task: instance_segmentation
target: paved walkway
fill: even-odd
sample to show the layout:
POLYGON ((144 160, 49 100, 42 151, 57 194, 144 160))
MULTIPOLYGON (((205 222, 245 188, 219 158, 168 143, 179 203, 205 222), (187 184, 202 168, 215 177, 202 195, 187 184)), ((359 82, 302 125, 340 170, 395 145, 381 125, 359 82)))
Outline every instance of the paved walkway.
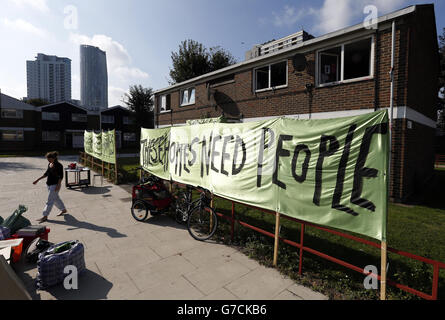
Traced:
MULTIPOLYGON (((199 242, 192 239, 185 228, 166 216, 151 218, 145 223, 138 223, 131 217, 130 210, 131 195, 122 187, 109 184, 104 180, 104 186, 100 186, 100 179, 96 179, 96 186, 81 190, 69 190, 63 187, 60 194, 69 211, 65 217, 56 217, 58 209, 54 208, 46 224, 50 229, 49 240, 54 243, 70 240, 80 240, 85 246, 85 258, 88 271, 79 277, 79 290, 66 291, 61 285, 46 291, 36 290, 34 286, 37 270, 35 265, 22 265, 17 267, 17 272, 27 287, 33 299, 159 299, 165 300, 180 299, 192 300, 197 299, 227 300, 248 299, 261 300, 284 299, 327 299, 323 295, 296 284, 292 280, 281 275, 274 269, 265 267, 229 246, 208 242, 199 242)), ((36 187, 31 182, 42 175, 47 165, 46 158, 0 158, 0 215, 6 218, 21 204, 27 205, 29 210, 25 215, 34 225, 41 214, 47 195, 44 179, 36 187)), ((64 166, 77 160, 76 157, 61 157, 64 166)))

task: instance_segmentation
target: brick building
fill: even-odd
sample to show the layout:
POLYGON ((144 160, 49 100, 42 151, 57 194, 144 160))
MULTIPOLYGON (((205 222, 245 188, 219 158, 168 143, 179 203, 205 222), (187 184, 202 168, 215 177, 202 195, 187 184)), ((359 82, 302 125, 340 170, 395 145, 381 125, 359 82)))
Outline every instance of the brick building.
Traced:
POLYGON ((404 201, 423 188, 424 183, 433 174, 434 144, 436 117, 437 82, 439 62, 434 5, 417 5, 408 7, 379 18, 377 28, 368 28, 360 24, 314 38, 309 36, 298 38, 297 34, 254 48, 243 62, 155 91, 155 103, 157 111, 155 118, 157 127, 185 124, 187 120, 224 115, 227 119, 237 122, 256 121, 281 116, 303 119, 332 118, 357 115, 390 107, 391 67, 393 31, 391 26, 395 23, 394 43, 393 158, 391 169, 392 177, 390 185, 391 198, 404 201))

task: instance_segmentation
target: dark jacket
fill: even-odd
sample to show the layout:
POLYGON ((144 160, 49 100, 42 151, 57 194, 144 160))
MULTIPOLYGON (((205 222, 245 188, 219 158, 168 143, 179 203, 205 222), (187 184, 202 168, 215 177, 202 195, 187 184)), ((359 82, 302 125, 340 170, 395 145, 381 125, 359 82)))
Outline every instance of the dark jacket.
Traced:
POLYGON ((50 168, 50 164, 48 164, 48 168, 44 175, 47 179, 47 180, 46 184, 49 186, 53 185, 57 185, 60 179, 63 179, 63 174, 64 176, 63 170, 63 166, 56 160, 55 162, 54 160, 54 164, 53 168, 50 168))

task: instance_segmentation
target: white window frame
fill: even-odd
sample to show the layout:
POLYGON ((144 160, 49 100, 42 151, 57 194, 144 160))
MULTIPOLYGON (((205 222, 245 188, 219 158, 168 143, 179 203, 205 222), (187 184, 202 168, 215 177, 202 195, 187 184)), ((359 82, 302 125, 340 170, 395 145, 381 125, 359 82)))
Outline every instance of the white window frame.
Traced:
POLYGON ((288 64, 288 60, 280 60, 282 61, 277 61, 269 64, 260 66, 261 67, 254 68, 253 76, 254 84, 254 90, 256 93, 285 88, 288 87, 288 76, 289 78, 288 72, 288 68, 289 68, 288 64), (284 61, 286 64, 286 84, 278 86, 271 87, 271 66, 277 64, 283 63, 284 61), (268 83, 269 87, 261 89, 257 89, 257 85, 256 72, 259 69, 265 68, 263 67, 268 67, 269 69, 268 75, 269 75, 268 83))
POLYGON ((0 130, 0 133, 1 141, 6 142, 11 142, 24 141, 24 130, 0 130), (3 133, 6 133, 4 132, 11 133, 15 133, 15 139, 11 140, 4 140, 3 137, 3 133), (21 136, 21 138, 18 137, 21 136))
POLYGON ((60 113, 56 112, 42 112, 42 120, 49 121, 60 121, 60 113), (51 118, 51 116, 54 116, 57 115, 57 119, 51 118))
POLYGON ((86 122, 88 121, 87 114, 75 113, 74 112, 71 116, 72 120, 72 122, 86 122), (79 116, 81 116, 82 119, 80 120, 81 119, 76 119, 74 118, 79 116))
POLYGON ((1 109, 1 118, 8 119, 23 119, 23 110, 16 109, 2 108, 1 109), (5 114, 7 113, 11 113, 14 112, 15 114, 14 116, 5 114))
POLYGON ((42 141, 45 142, 60 142, 61 140, 61 135, 59 131, 42 131, 42 141), (57 133, 58 135, 58 140, 57 140, 54 138, 48 138, 48 134, 49 135, 53 133, 57 133))
POLYGON ((114 115, 102 115, 101 118, 101 122, 104 123, 109 124, 113 124, 115 123, 115 119, 114 115), (111 120, 111 116, 113 120, 111 121, 105 121, 104 117, 110 117, 111 120))
POLYGON ((357 38, 334 45, 324 48, 320 49, 316 51, 316 72, 315 76, 316 80, 316 87, 323 87, 336 85, 344 83, 359 82, 357 81, 368 80, 373 79, 375 71, 374 69, 375 53, 375 35, 368 35, 361 37, 357 38), (345 45, 364 40, 371 39, 370 65, 370 75, 351 79, 344 79, 344 70, 345 66, 344 61, 344 55, 345 45), (339 81, 332 82, 320 84, 320 79, 320 55, 325 51, 337 47, 341 47, 341 64, 340 77, 339 81))
MULTIPOLYGON (((170 104, 170 109, 167 109, 167 98, 168 94, 164 94, 166 95, 162 95, 159 97, 160 101, 160 113, 166 113, 171 112, 171 106, 170 104)), ((195 101, 196 99, 196 90, 195 92, 195 101)), ((181 98, 182 96, 182 90, 181 92, 181 98)), ((171 105, 171 100, 170 103, 171 105)))
POLYGON ((195 87, 191 87, 181 90, 180 91, 180 105, 181 107, 184 106, 194 105, 196 102, 196 91, 195 87), (187 92, 188 101, 187 103, 183 103, 183 94, 186 90, 187 92), (192 90, 193 92, 194 90, 194 101, 192 102, 190 102, 190 98, 192 90))

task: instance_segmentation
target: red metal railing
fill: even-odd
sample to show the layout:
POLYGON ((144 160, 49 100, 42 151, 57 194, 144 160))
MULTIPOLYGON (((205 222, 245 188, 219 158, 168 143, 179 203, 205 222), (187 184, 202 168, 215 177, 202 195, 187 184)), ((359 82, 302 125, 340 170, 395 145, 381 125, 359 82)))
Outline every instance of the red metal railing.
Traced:
MULTIPOLYGON (((381 276, 372 273, 368 274, 364 269, 337 258, 333 257, 309 247, 304 246, 304 241, 305 227, 308 226, 345 238, 373 247, 379 249, 381 248, 381 244, 355 236, 307 222, 281 214, 283 218, 301 224, 300 239, 300 244, 291 240, 279 237, 282 242, 300 249, 299 260, 299 274, 302 275, 303 261, 303 257, 304 251, 311 253, 322 258, 340 265, 360 273, 368 275, 381 280, 381 276)), ((432 291, 431 295, 398 283, 389 279, 386 280, 386 283, 402 290, 413 294, 427 300, 437 300, 438 296, 438 286, 440 269, 445 269, 445 263, 416 255, 400 250, 389 247, 386 249, 393 253, 434 266, 433 267, 432 291)), ((217 196, 219 198, 233 202, 231 216, 228 216, 222 213, 216 212, 218 216, 229 221, 231 228, 231 239, 233 242, 234 236, 235 221, 242 226, 253 230, 269 237, 275 238, 275 234, 254 226, 235 218, 235 203, 276 216, 276 212, 230 200, 217 196)), ((186 185, 174 182, 179 187, 186 185)))
POLYGON ((436 167, 445 166, 445 155, 438 155, 440 154, 436 155, 435 161, 435 165, 436 167))

